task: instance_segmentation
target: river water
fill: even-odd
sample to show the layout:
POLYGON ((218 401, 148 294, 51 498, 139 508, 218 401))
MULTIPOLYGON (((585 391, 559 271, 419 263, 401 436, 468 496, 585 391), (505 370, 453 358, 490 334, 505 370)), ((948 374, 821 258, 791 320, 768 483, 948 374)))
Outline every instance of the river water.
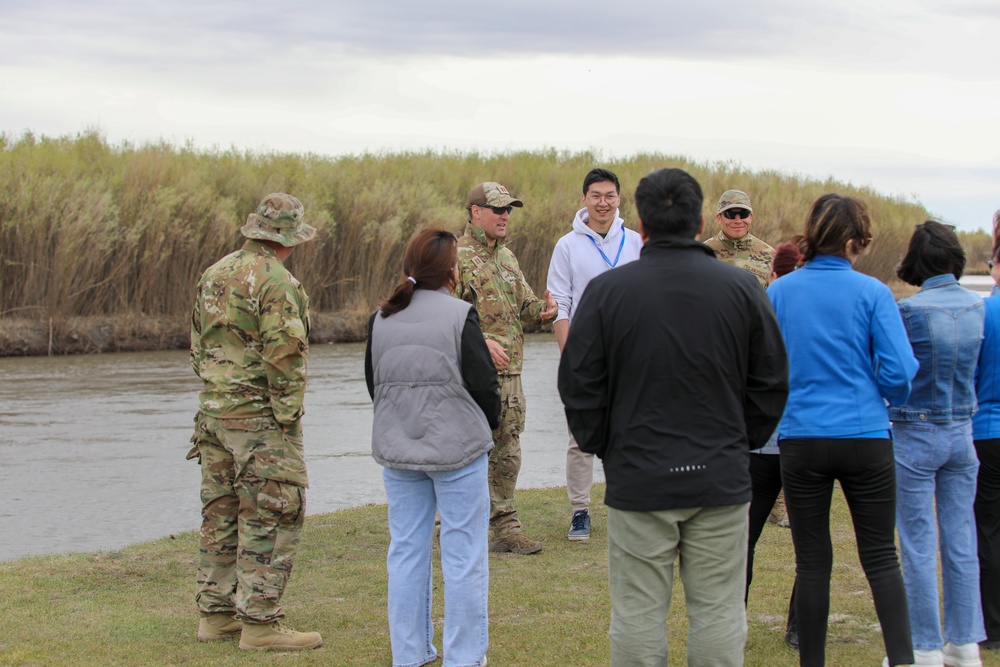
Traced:
MULTIPOLYGON (((186 459, 200 384, 191 369, 185 351, 0 359, 0 460, 4 502, 0 507, 0 560, 50 553, 104 550, 197 528, 200 522, 199 467, 186 459)), ((380 467, 370 457, 372 409, 363 378, 364 344, 340 344, 311 347, 304 433, 310 485, 306 500, 309 515, 365 504, 385 502, 380 467)), ((523 380, 527 403, 527 425, 522 437, 523 459, 519 488, 565 486, 566 424, 556 389, 558 350, 553 335, 527 335, 523 380)), ((603 479, 597 464, 597 480, 603 479)))
MULTIPOLYGON (((103 550, 197 528, 200 521, 199 468, 186 460, 200 383, 191 371, 185 351, 0 359, 0 476, 5 502, 0 505, 0 560, 48 553, 103 550)), ((385 500, 380 468, 370 457, 372 407, 363 381, 363 343, 314 346, 311 351, 304 434, 311 487, 306 497, 309 515, 385 500)), ((526 336, 523 380, 528 409, 519 488, 564 486, 566 427, 555 384, 559 350, 552 335, 526 336)), ((966 276, 961 283, 985 296, 993 283, 988 276, 966 276)), ((598 464, 595 476, 603 480, 598 464)))

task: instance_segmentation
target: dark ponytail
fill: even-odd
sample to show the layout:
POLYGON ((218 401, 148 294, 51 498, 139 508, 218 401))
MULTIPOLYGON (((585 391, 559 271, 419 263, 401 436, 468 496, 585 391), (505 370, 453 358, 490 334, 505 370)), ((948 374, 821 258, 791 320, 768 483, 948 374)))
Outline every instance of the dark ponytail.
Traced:
POLYGON ((441 229, 425 229, 415 234, 411 239, 404 253, 403 267, 404 279, 397 285, 392 293, 380 306, 381 317, 388 317, 403 310, 408 307, 416 290, 421 289, 436 290, 444 287, 454 289, 454 277, 453 270, 457 260, 457 237, 451 232, 441 229))
POLYGON ((871 222, 866 205, 860 200, 831 193, 822 196, 814 204, 806 220, 804 239, 800 246, 806 261, 810 261, 817 255, 832 255, 846 257, 848 243, 853 242, 853 249, 860 254, 872 241, 871 222))

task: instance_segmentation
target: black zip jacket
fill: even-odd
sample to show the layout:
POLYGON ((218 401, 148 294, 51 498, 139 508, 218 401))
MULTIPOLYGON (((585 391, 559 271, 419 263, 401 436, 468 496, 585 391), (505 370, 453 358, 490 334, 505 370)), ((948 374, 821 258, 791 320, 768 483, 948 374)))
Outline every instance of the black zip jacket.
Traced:
POLYGON ((788 365, 782 338, 770 302, 753 275, 716 259, 710 248, 692 239, 668 236, 646 241, 639 260, 599 276, 589 284, 574 315, 560 363, 558 386, 569 424, 581 450, 597 454, 603 461, 607 483, 605 504, 623 511, 647 511, 740 504, 751 500, 748 451, 763 445, 779 422, 788 392, 788 365))

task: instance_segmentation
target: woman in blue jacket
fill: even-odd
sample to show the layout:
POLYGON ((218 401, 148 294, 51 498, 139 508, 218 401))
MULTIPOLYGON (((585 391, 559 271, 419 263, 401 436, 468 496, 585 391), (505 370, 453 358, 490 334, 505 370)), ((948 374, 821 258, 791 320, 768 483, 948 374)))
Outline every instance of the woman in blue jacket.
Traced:
MULTIPOLYGON (((993 295, 984 300, 985 311, 984 336, 979 356, 976 386, 978 410, 973 417, 974 443, 980 464, 976 489, 975 510, 980 578, 980 591, 986 638, 979 646, 989 650, 1000 650, 1000 297, 995 286, 993 295)), ((998 244, 989 263, 991 274, 995 282, 1000 286, 1000 244, 998 244)), ((994 217, 994 230, 1000 223, 1000 210, 994 217)))
POLYGON ((897 488, 897 523, 915 657, 918 665, 980 667, 978 642, 985 639, 979 596, 979 579, 973 506, 978 462, 973 444, 971 417, 976 408, 974 380, 983 332, 984 310, 983 299, 957 284, 965 268, 965 254, 953 229, 938 222, 929 221, 917 226, 896 275, 903 281, 922 288, 913 296, 900 301, 899 307, 907 333, 920 366, 907 401, 888 411, 893 424, 897 488), (944 596, 944 633, 942 637, 937 565, 940 547, 944 596))
POLYGON ((834 482, 839 480, 852 515, 860 560, 869 581, 890 665, 911 665, 913 658, 904 586, 894 543, 895 513, 895 472, 886 400, 897 405, 906 400, 917 365, 891 291, 877 280, 853 270, 853 263, 871 243, 870 220, 866 206, 859 200, 828 193, 815 202, 807 218, 802 248, 806 264, 771 285, 767 293, 773 304, 788 353, 790 372, 790 395, 779 427, 780 463, 796 558, 796 607, 801 667, 824 666, 832 555, 829 521, 834 482))
POLYGON ((456 236, 448 231, 428 229, 417 233, 405 249, 403 264, 405 277, 371 318, 365 364, 366 383, 374 402, 372 456, 382 465, 391 540, 387 556, 389 629, 394 667, 411 667, 436 661, 438 653, 433 641, 431 558, 436 512, 441 516, 440 545, 445 602, 443 667, 478 667, 485 665, 488 642, 488 566, 487 539, 490 503, 487 476, 488 453, 493 445, 491 430, 499 424, 500 402, 497 374, 481 331, 476 309, 450 294, 458 278, 456 236))

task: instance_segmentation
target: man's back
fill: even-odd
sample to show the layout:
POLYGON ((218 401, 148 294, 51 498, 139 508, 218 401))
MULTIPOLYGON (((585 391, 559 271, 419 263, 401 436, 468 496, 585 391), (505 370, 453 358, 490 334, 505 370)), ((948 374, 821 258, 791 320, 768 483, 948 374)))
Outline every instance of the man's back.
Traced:
MULTIPOLYGON (((714 259, 704 246, 694 241, 671 237, 647 242, 639 261, 594 279, 589 286, 573 324, 573 337, 591 339, 592 345, 567 345, 568 364, 588 377, 593 373, 607 372, 607 396, 602 399, 607 410, 606 432, 593 435, 607 443, 603 456, 608 485, 606 503, 615 508, 636 511, 737 504, 750 500, 750 485, 746 457, 751 441, 757 446, 767 440, 767 426, 758 424, 758 407, 748 402, 758 398, 769 404, 763 421, 773 426, 785 394, 771 390, 787 376, 781 338, 768 301, 751 275, 714 259), (757 383, 768 388, 759 396, 753 392, 757 383)), ((580 442, 584 450, 593 444, 580 442)), ((576 407, 567 403, 568 413, 576 407)))
POLYGON ((242 249, 228 255, 206 270, 198 286, 198 296, 192 317, 191 362, 196 373, 205 383, 200 399, 202 413, 221 418, 248 418, 277 413, 283 423, 300 417, 305 383, 308 325, 307 300, 301 286, 268 247, 256 241, 248 241, 242 249))

